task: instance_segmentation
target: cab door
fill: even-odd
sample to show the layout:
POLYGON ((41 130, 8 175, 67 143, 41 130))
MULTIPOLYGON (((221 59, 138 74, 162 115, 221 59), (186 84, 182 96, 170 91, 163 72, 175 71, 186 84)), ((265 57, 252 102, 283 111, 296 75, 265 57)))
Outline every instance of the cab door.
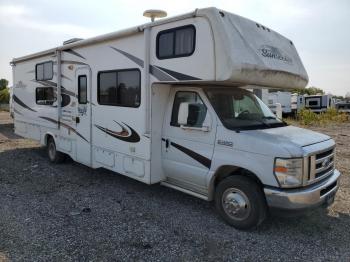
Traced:
POLYGON ((186 90, 176 89, 171 91, 168 107, 163 125, 162 144, 162 153, 163 167, 167 182, 196 192, 205 194, 207 189, 206 177, 211 167, 216 131, 216 120, 209 109, 209 104, 201 89, 186 90), (188 116, 186 125, 181 125, 178 121, 180 108, 182 103, 188 104, 188 116))
POLYGON ((91 72, 89 67, 77 69, 76 74, 77 97, 76 114, 76 161, 87 165, 91 167, 91 72))

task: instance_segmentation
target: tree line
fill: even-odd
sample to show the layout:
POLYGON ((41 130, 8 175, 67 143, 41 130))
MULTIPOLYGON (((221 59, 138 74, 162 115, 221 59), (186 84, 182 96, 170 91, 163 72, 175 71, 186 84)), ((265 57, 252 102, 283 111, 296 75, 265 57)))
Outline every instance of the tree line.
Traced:
POLYGON ((8 87, 9 81, 5 79, 0 79, 0 103, 9 103, 10 95, 9 89, 8 87))

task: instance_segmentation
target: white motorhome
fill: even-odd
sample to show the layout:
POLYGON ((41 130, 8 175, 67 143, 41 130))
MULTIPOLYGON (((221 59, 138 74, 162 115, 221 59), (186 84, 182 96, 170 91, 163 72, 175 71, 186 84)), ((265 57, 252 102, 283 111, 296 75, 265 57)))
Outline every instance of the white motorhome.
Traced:
POLYGON ((332 96, 333 95, 323 95, 319 94, 321 95, 300 95, 298 98, 298 107, 299 111, 302 108, 309 109, 314 112, 318 113, 327 111, 327 109, 334 107, 334 102, 332 96))
POLYGON ((342 101, 337 103, 336 102, 335 107, 338 111, 338 112, 343 113, 350 113, 350 100, 349 102, 345 101, 342 101))
POLYGON ((296 114, 298 110, 298 94, 296 93, 292 93, 291 96, 291 112, 294 114, 296 114))
POLYGON ((275 112, 276 114, 276 105, 277 103, 281 104, 282 110, 282 114, 287 115, 292 113, 292 109, 291 104, 292 99, 291 92, 284 92, 278 91, 276 92, 270 92, 268 95, 268 106, 274 114, 275 112))
POLYGON ((242 17, 214 8, 207 8, 113 33, 78 41, 24 57, 13 59, 15 132, 21 136, 38 140, 42 145, 46 145, 49 159, 55 163, 61 162, 66 154, 76 161, 94 168, 105 168, 148 184, 158 183, 209 201, 214 200, 218 211, 229 224, 242 229, 253 227, 263 221, 268 210, 275 208, 292 212, 331 204, 337 191, 340 173, 335 169, 334 162, 335 143, 329 136, 287 125, 275 117, 266 105, 251 92, 244 89, 250 86, 285 88, 304 88, 308 81, 308 77, 292 41, 265 26, 242 17))

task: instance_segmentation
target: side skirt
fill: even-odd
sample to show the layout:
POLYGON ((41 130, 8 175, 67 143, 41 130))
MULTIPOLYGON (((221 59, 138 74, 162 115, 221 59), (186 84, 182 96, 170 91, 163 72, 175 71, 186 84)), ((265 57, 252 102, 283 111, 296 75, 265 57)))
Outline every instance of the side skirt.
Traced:
POLYGON ((204 200, 209 201, 209 200, 208 196, 203 195, 189 190, 175 185, 173 184, 171 184, 167 182, 161 182, 160 184, 167 187, 183 192, 196 197, 204 200))

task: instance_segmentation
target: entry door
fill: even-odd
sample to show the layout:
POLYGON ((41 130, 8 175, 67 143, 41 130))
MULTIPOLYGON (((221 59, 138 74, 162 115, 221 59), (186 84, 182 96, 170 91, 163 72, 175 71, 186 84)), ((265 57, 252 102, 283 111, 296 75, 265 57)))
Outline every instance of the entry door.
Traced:
POLYGON ((77 95, 76 118, 76 161, 91 166, 91 73, 89 68, 81 68, 76 70, 76 85, 77 95))
POLYGON ((213 155, 216 127, 216 120, 211 114, 204 96, 196 91, 190 91, 172 90, 168 108, 163 125, 162 148, 163 167, 167 182, 201 193, 206 193, 207 185, 206 177, 210 169, 213 155), (189 103, 188 125, 183 126, 178 125, 178 114, 181 103, 189 103))

